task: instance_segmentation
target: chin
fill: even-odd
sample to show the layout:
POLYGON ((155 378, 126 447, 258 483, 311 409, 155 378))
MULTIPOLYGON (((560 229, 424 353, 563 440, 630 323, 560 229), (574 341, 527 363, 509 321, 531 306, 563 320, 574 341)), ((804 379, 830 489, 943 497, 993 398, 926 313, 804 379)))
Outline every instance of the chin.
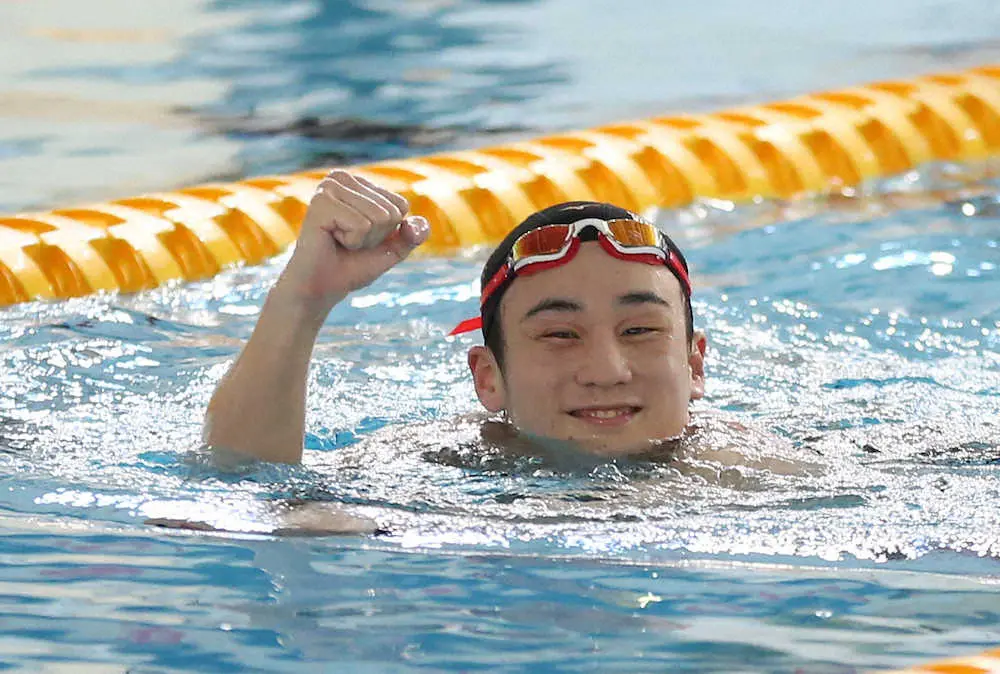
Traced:
POLYGON ((520 423, 513 419, 513 425, 522 436, 534 442, 551 449, 557 449, 562 446, 569 450, 581 451, 589 454, 611 458, 646 454, 657 449, 665 443, 669 443, 679 438, 684 432, 684 424, 680 424, 675 432, 670 432, 674 427, 650 429, 637 428, 642 424, 629 424, 617 427, 597 428, 590 427, 576 420, 549 425, 545 430, 539 431, 535 425, 530 423, 520 423))
POLYGON ((615 457, 643 454, 648 453, 662 443, 674 438, 639 439, 611 438, 589 437, 591 438, 575 438, 571 439, 578 447, 586 452, 602 456, 615 457))
POLYGON ((664 444, 677 440, 684 433, 684 425, 673 432, 664 432, 662 428, 655 431, 641 432, 637 429, 618 429, 619 433, 610 429, 603 431, 588 433, 575 429, 564 436, 566 440, 573 443, 586 452, 602 456, 615 457, 646 454, 664 444))

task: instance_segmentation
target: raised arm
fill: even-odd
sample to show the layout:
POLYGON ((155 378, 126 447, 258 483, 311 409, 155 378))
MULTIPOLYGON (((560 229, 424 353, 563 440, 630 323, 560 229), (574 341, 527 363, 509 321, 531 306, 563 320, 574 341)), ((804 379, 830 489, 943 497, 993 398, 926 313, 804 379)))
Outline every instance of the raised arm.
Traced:
POLYGON ((294 253, 267 298, 255 329, 239 357, 216 389, 207 409, 203 437, 207 445, 267 461, 293 463, 301 460, 304 438, 306 386, 309 363, 317 335, 330 310, 352 291, 364 287, 406 257, 429 236, 429 226, 425 218, 409 216, 407 199, 363 178, 341 170, 334 170, 320 183, 306 213, 294 253))

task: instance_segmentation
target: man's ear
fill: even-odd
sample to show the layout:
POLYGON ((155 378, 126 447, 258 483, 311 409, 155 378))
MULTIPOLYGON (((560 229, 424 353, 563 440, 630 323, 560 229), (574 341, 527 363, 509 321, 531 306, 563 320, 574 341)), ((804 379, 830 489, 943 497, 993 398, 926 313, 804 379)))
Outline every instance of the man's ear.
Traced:
POLYGON ((700 399, 704 396, 705 388, 704 362, 707 345, 707 339, 705 333, 700 331, 696 331, 693 336, 688 359, 691 373, 690 398, 692 400, 700 399))
POLYGON ((480 401, 489 412, 497 412, 505 408, 505 392, 503 378, 498 364, 492 352, 486 346, 472 346, 468 354, 468 362, 472 375, 476 393, 480 401))

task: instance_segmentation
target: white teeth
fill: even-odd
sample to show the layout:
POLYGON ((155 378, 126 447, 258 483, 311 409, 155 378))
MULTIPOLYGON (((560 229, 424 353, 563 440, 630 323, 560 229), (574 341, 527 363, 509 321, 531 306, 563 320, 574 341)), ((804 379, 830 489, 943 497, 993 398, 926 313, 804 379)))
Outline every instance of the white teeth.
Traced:
POLYGON ((616 409, 614 410, 587 410, 582 412, 583 415, 604 419, 616 417, 628 411, 624 409, 616 409))

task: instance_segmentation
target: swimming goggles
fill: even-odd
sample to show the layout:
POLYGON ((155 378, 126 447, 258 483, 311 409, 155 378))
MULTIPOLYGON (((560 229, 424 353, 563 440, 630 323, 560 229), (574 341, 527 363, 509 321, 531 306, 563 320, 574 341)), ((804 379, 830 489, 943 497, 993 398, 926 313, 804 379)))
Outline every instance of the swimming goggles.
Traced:
MULTIPOLYGON (((544 225, 524 233, 514 241, 507 260, 482 288, 480 306, 484 306, 498 289, 516 275, 528 275, 567 263, 574 257, 581 243, 581 235, 587 227, 596 230, 598 242, 607 253, 619 259, 656 265, 665 264, 679 280, 686 296, 690 296, 691 286, 688 274, 678 254, 668 243, 666 236, 652 224, 641 220, 621 219, 606 220, 594 218, 587 218, 568 224, 544 225)), ((481 316, 463 321, 448 334, 456 335, 482 328, 481 316)))

